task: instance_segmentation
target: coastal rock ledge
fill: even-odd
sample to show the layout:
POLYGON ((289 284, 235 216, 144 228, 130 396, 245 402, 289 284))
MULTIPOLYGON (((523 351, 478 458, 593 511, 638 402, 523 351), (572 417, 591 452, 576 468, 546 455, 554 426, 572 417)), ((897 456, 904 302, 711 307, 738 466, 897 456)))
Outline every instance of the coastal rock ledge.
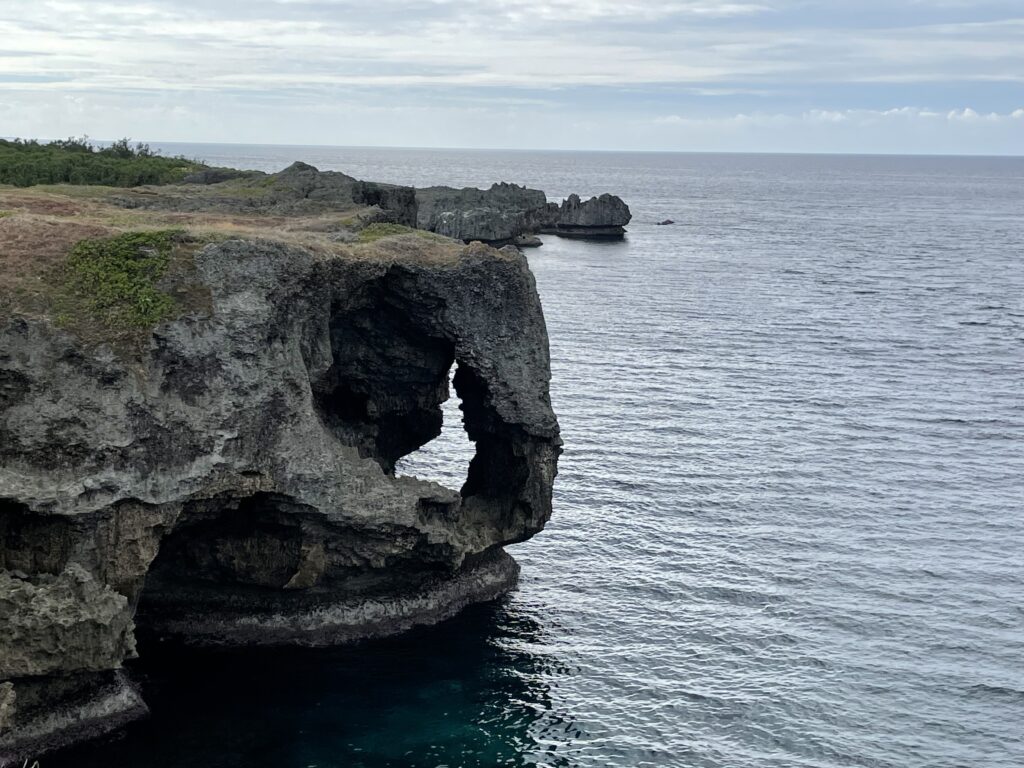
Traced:
POLYGON ((425 250, 423 237, 411 235, 384 242, 372 258, 340 258, 288 243, 231 239, 202 246, 194 256, 190 310, 156 325, 132 352, 75 336, 44 316, 12 314, 0 320, 0 717, 0 763, 19 761, 109 731, 147 712, 123 662, 136 656, 136 632, 198 645, 285 644, 319 646, 387 635, 449 617, 470 603, 496 598, 516 583, 518 567, 502 548, 541 531, 551 514, 551 495, 561 443, 550 401, 548 341, 539 299, 525 258, 515 249, 461 244, 443 258, 425 250), (395 474, 396 461, 438 436, 452 368, 467 432, 476 450, 461 490, 395 474))

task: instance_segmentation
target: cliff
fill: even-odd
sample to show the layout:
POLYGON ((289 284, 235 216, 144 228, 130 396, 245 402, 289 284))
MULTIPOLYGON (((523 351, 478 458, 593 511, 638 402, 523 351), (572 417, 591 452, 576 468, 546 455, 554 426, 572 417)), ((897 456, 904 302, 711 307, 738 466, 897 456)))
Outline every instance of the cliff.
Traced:
MULTIPOLYGON (((196 217, 115 208, 108 200, 48 192, 11 194, 0 191, 0 246, 5 252, 0 310, 0 624, 0 760, 21 759, 108 731, 147 711, 123 664, 137 654, 137 631, 199 645, 288 644, 318 646, 384 635, 447 618, 469 603, 492 599, 513 586, 519 569, 501 547, 537 534, 548 520, 561 439, 548 394, 549 360, 544 320, 531 272, 519 251, 461 244, 422 232, 364 226, 350 243, 335 239, 335 218, 319 216, 314 191, 306 218, 247 219, 220 208, 196 217), (395 462, 438 435, 452 367, 467 433, 477 448, 461 490, 394 474, 395 462), (126 214, 132 224, 185 224, 182 230, 124 234, 126 214)), ((394 201, 344 181, 354 192, 348 227, 394 201)))

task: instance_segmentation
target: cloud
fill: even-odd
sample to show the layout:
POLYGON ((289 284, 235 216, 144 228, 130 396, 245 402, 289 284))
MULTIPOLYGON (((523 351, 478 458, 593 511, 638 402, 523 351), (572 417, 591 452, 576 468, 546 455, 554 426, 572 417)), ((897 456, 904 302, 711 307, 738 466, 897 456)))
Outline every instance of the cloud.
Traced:
POLYGON ((905 122, 920 121, 958 123, 968 123, 985 122, 993 124, 1004 124, 1024 118, 1024 108, 1005 114, 993 113, 981 114, 969 107, 942 113, 926 108, 906 106, 882 110, 855 109, 839 110, 826 110, 814 109, 796 114, 774 113, 741 113, 727 116, 711 117, 687 117, 673 114, 655 117, 650 121, 653 125, 672 126, 785 125, 810 124, 872 124, 882 121, 900 121, 905 122))
MULTIPOLYGON (((519 108, 519 116, 595 128, 644 125, 666 129, 699 121, 730 126, 812 125, 837 131, 864 124, 942 120, 979 133, 1015 114, 1024 77, 1024 13, 1017 0, 916 0, 909 4, 864 0, 852 5, 823 0, 377 0, 246 0, 8 0, 0 5, 0 107, 5 131, 49 135, 88 130, 98 135, 119 119, 124 131, 143 136, 143 116, 170 111, 164 124, 147 116, 145 125, 174 126, 177 138, 208 138, 179 120, 180 110, 232 108, 280 140, 306 142, 315 127, 300 118, 288 130, 273 128, 278 114, 318 113, 326 105, 349 105, 369 120, 381 109, 413 110, 458 123, 459 110, 485 110, 496 120, 519 108), (71 111, 75 99, 117 111, 112 117, 71 111), (929 110, 886 107, 918 100, 935 105, 929 110)), ((444 134, 476 146, 483 140, 461 128, 444 134)), ((408 125, 403 143, 420 143, 416 125, 408 125)), ((548 141, 565 141, 556 129, 548 141)))
POLYGON ((7 74, 74 73, 75 88, 242 88, 333 84, 534 86, 684 83, 711 88, 728 83, 752 87, 766 82, 921 82, 947 79, 1024 80, 1023 20, 1011 18, 992 22, 928 23, 929 9, 949 7, 941 3, 919 3, 919 24, 863 28, 821 19, 813 29, 804 24, 808 3, 723 0, 484 0, 414 2, 387 0, 370 6, 357 2, 258 0, 242 5, 224 0, 121 0, 89 3, 72 0, 18 0, 0 9, 0 32, 14 56, 0 57, 0 71, 7 74))

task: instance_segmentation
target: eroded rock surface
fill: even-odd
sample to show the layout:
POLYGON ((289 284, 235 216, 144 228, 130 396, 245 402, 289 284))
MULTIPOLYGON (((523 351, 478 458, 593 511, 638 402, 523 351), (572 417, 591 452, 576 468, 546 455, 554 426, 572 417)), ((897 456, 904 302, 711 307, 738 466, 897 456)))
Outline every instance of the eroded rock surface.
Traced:
POLYGON ((455 255, 440 259, 418 235, 384 241, 374 258, 339 257, 279 243, 237 240, 204 246, 195 257, 196 278, 210 295, 210 308, 158 325, 136 357, 81 342, 42 317, 12 316, 0 329, 0 625, 0 760, 22 758, 107 731, 146 710, 121 666, 136 650, 135 633, 142 630, 196 644, 330 644, 392 633, 448 617, 469 603, 495 598, 515 583, 518 568, 501 546, 527 539, 543 528, 551 512, 551 494, 561 442, 548 394, 549 358, 543 317, 531 273, 518 250, 452 246, 455 255), (451 367, 475 454, 461 490, 394 474, 395 462, 439 434, 451 367))
POLYGON ((417 227, 465 241, 478 240, 494 244, 512 243, 535 246, 541 243, 533 236, 540 232, 568 237, 621 238, 631 217, 628 206, 617 196, 606 194, 583 201, 575 194, 560 204, 548 202, 544 192, 502 182, 484 190, 473 188, 456 189, 445 187, 416 189, 418 208, 417 227))
POLYGON ((585 201, 575 194, 563 202, 544 231, 570 237, 621 237, 624 233, 624 227, 631 221, 631 214, 627 205, 618 197, 606 193, 585 201))

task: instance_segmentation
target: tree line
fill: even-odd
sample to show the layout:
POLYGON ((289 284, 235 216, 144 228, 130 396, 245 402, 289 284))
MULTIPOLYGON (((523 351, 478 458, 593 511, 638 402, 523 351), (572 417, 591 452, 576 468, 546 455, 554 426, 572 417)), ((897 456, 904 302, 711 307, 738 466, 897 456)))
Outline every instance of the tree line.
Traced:
POLYGON ((124 138, 108 146, 97 146, 86 137, 72 138, 43 143, 36 140, 0 140, 0 183, 23 187, 45 184, 99 185, 125 187, 179 182, 187 175, 206 166, 201 163, 181 157, 167 157, 159 155, 144 143, 132 144, 130 139, 124 138))

